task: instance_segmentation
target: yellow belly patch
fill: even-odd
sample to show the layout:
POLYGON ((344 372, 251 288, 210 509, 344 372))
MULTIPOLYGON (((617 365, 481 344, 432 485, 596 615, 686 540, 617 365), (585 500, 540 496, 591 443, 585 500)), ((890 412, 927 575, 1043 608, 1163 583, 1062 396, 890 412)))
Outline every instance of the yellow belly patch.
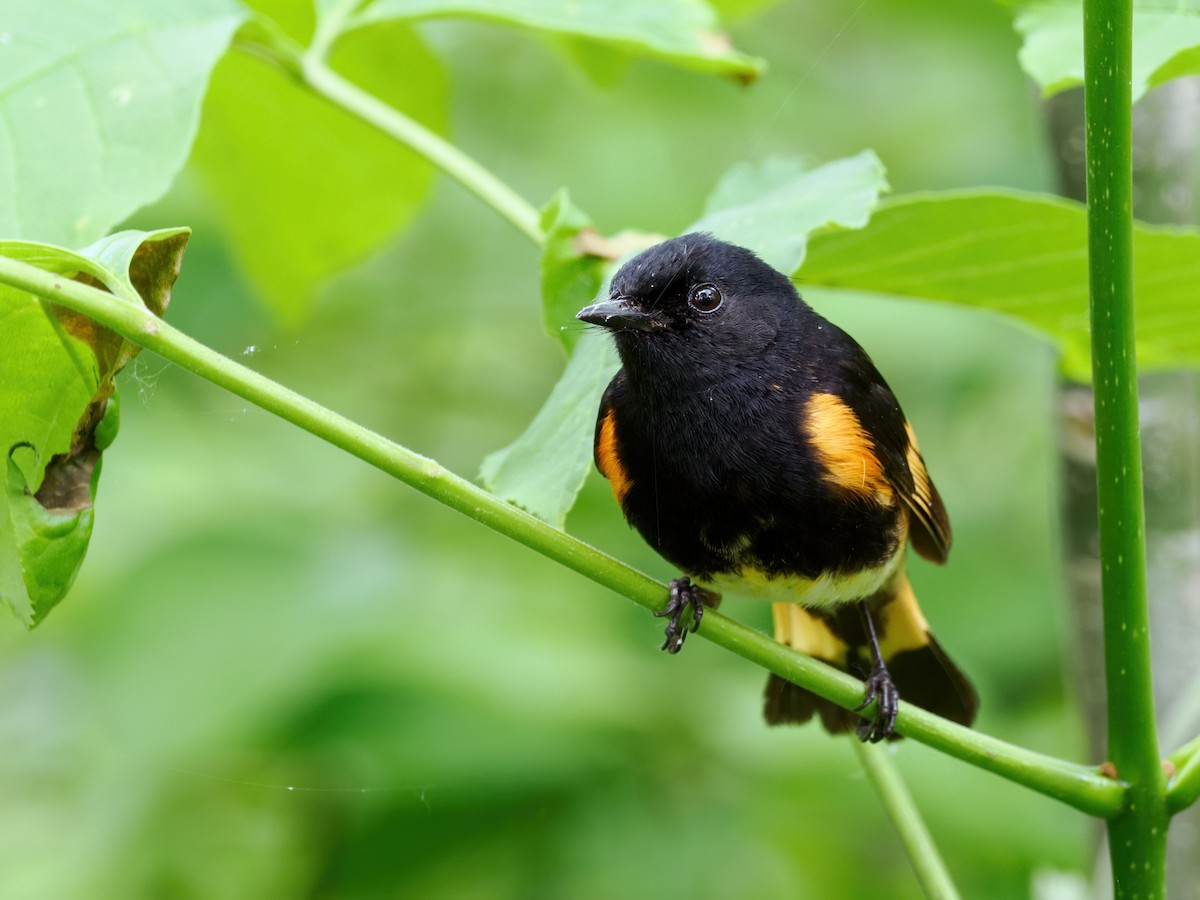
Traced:
POLYGON ((848 574, 823 574, 815 578, 785 575, 770 577, 759 569, 744 568, 735 572, 718 575, 704 582, 705 586, 720 592, 767 600, 778 603, 797 603, 810 608, 833 606, 870 597, 884 587, 895 574, 903 558, 905 546, 901 543, 894 554, 880 566, 848 574))

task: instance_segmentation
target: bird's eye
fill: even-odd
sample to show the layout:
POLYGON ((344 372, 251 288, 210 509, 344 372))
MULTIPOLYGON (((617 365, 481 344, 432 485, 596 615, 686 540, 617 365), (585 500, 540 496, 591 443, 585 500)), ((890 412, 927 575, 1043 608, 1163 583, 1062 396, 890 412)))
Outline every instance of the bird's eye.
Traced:
POLYGON ((708 313, 714 312, 721 306, 723 299, 721 292, 717 287, 711 284, 702 284, 695 287, 689 292, 688 303, 699 312, 708 313))

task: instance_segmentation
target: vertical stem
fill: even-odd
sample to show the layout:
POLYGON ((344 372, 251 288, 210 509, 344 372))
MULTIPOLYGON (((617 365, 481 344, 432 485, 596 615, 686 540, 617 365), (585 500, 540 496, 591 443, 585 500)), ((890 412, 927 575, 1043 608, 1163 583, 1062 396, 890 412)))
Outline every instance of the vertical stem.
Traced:
POLYGON ((1084 0, 1089 271, 1105 653, 1109 756, 1120 777, 1130 785, 1128 805, 1109 821, 1108 834, 1116 898, 1162 898, 1165 893, 1165 857, 1167 822, 1165 783, 1158 752, 1151 679, 1145 563, 1144 516, 1135 350, 1132 254, 1132 161, 1131 92, 1132 0, 1084 0))
POLYGON ((931 900, 958 900, 959 894, 902 778, 888 755, 887 749, 877 744, 867 744, 850 738, 863 767, 884 804, 903 843, 922 889, 931 900))

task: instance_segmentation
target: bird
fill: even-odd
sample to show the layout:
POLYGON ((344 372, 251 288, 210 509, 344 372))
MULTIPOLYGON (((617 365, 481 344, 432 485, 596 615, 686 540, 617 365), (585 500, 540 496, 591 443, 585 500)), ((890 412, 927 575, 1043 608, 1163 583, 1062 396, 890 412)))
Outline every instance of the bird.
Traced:
POLYGON ((771 601, 775 640, 864 680, 864 702, 850 712, 772 673, 767 684, 763 714, 770 725, 804 723, 817 715, 829 733, 854 732, 864 743, 894 738, 899 696, 938 715, 969 726, 979 706, 972 684, 932 636, 906 571, 906 546, 933 563, 946 563, 952 540, 949 518, 900 404, 869 356, 855 340, 804 303, 789 277, 770 266, 752 251, 703 233, 691 233, 659 243, 626 261, 611 278, 608 296, 579 311, 576 318, 611 333, 622 365, 601 397, 594 437, 594 461, 627 521, 649 545, 683 574, 670 582, 664 649, 675 654, 725 592, 771 601), (875 702, 874 715, 859 716, 875 702))

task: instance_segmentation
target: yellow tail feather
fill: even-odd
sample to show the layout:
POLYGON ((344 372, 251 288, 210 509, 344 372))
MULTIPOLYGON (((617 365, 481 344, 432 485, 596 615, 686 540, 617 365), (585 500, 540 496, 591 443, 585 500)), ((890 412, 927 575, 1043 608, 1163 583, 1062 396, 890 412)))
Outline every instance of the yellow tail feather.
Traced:
MULTIPOLYGON (((884 590, 868 600, 878 634, 881 654, 902 699, 962 724, 972 723, 979 703, 972 685, 932 637, 906 574, 901 569, 884 590)), ((815 613, 793 603, 773 603, 775 640, 862 679, 870 669, 870 655, 857 604, 849 603, 815 613)), ((826 729, 834 733, 846 732, 856 725, 857 716, 773 674, 768 683, 764 713, 769 724, 802 723, 819 714, 826 729)))

